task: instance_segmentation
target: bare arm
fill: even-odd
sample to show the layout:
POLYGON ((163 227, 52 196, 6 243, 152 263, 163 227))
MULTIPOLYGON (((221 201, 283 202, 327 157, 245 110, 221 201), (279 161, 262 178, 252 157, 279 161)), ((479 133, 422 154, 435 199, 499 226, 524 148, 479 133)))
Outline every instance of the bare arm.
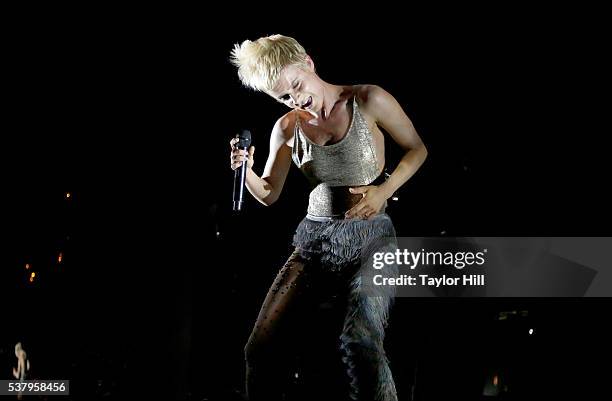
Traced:
MULTIPOLYGON (((246 175, 246 186, 250 193, 261 203, 268 206, 275 202, 278 198, 281 192, 291 164, 291 149, 286 143, 286 137, 285 133, 288 125, 287 119, 284 117, 277 121, 272 130, 270 138, 270 150, 264 171, 261 177, 256 174, 252 169, 254 162, 254 147, 250 148, 247 155, 247 151, 233 150, 232 155, 232 169, 238 168, 248 158, 248 167, 246 175)), ((230 141, 233 148, 235 140, 230 141)))
POLYGON ((427 156, 427 150, 412 123, 395 98, 383 89, 377 86, 368 86, 364 95, 366 99, 364 106, 368 114, 373 116, 377 125, 383 128, 405 152, 398 165, 388 179, 379 186, 368 186, 349 189, 354 193, 361 193, 364 197, 359 203, 346 213, 346 218, 357 217, 363 217, 367 218, 381 209, 385 200, 391 197, 394 192, 413 176, 423 163, 427 156))
POLYGON ((400 187, 409 179, 413 176, 423 163, 427 156, 427 150, 411 121, 394 97, 383 89, 377 86, 372 86, 368 95, 370 107, 378 125, 382 127, 405 152, 398 165, 390 176, 379 188, 384 191, 386 200, 400 187))

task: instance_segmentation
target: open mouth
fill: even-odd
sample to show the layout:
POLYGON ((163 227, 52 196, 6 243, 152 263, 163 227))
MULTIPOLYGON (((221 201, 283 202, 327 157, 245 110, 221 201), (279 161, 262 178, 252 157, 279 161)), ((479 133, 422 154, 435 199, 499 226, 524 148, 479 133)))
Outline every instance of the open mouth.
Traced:
POLYGON ((310 95, 306 103, 304 103, 301 107, 302 109, 306 109, 312 105, 312 98, 310 95))

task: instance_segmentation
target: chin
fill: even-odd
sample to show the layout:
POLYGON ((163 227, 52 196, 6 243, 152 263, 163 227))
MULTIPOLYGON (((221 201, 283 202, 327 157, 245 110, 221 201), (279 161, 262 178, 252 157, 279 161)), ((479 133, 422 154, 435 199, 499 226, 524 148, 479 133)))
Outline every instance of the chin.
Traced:
POLYGON ((312 112, 310 113, 315 113, 319 115, 322 111, 322 107, 320 105, 316 104, 313 101, 313 103, 309 109, 306 111, 312 112))

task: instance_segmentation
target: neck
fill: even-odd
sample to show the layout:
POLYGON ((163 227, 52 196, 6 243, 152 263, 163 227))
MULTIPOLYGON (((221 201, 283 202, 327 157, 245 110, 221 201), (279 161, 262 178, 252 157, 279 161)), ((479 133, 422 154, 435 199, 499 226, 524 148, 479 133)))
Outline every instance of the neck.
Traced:
POLYGON ((340 100, 343 89, 341 86, 333 85, 323 82, 324 93, 323 102, 322 108, 319 113, 311 113, 315 118, 317 120, 325 121, 329 118, 336 103, 340 100))

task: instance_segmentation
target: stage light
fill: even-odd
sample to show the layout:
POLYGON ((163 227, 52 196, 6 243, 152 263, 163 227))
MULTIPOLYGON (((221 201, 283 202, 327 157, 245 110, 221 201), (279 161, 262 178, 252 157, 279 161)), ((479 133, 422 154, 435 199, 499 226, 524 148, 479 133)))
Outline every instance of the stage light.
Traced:
POLYGON ((58 256, 58 263, 61 263, 63 258, 63 254, 61 251, 58 256))
POLYGON ((30 269, 30 264, 28 263, 25 264, 25 269, 28 270, 30 269))
POLYGON ((534 331, 533 329, 529 329, 529 335, 531 335, 535 332, 534 331))

